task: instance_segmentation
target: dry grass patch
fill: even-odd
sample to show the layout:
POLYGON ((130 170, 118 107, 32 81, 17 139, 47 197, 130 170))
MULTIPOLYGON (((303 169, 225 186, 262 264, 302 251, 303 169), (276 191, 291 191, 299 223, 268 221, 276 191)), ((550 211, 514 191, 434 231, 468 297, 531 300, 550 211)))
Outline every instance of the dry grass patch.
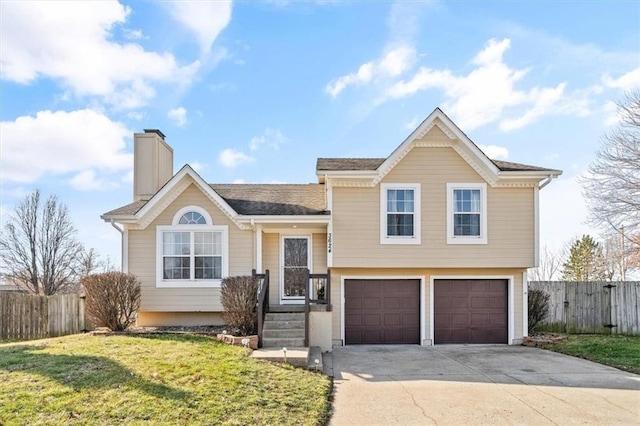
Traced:
POLYGON ((29 342, 0 345, 0 424, 159 424, 323 424, 329 411, 330 379, 323 375, 283 365, 246 358, 243 349, 222 344, 210 338, 201 336, 168 334, 144 336, 124 335, 100 336, 80 335, 29 342))

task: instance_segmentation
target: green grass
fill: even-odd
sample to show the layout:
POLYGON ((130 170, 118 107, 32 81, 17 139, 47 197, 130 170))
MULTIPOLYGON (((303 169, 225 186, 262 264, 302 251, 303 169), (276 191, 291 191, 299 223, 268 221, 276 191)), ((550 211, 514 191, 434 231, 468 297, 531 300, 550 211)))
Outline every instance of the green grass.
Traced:
POLYGON ((550 350, 582 358, 627 371, 640 374, 640 336, 606 335, 569 335, 566 340, 557 343, 553 343, 542 346, 550 350))
POLYGON ((328 377, 284 364, 275 364, 245 357, 243 349, 223 344, 204 336, 168 334, 147 336, 125 335, 103 336, 81 335, 27 342, 0 345, 0 425, 127 424, 282 424, 311 425, 324 424, 328 414, 331 383, 328 377))

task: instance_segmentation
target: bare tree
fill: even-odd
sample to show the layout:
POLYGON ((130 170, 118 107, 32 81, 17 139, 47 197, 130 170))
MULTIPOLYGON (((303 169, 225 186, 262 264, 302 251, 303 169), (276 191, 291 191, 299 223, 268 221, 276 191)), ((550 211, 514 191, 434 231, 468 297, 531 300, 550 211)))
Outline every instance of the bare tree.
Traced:
POLYGON ((631 237, 625 233, 625 229, 621 228, 612 231, 603 235, 603 253, 606 259, 607 272, 616 280, 624 281, 630 273, 640 269, 640 238, 636 237, 631 237))
POLYGON ((565 249, 558 251, 554 251, 545 245, 540 252, 538 267, 529 269, 528 274, 528 279, 531 281, 551 281, 557 279, 562 267, 565 249))
POLYGON ((87 250, 83 248, 79 256, 78 264, 76 272, 80 280, 81 279, 86 276, 96 273, 114 272, 116 268, 109 257, 103 259, 99 253, 93 248, 87 250))
POLYGON ((624 100, 618 103, 618 114, 620 118, 620 124, 613 130, 603 136, 602 145, 596 155, 596 160, 589 166, 589 173, 581 182, 584 188, 583 193, 589 204, 590 218, 593 223, 618 230, 625 226, 628 243, 637 246, 640 239, 635 238, 640 234, 640 90, 628 94, 624 100))
POLYGON ((14 283, 36 294, 50 295, 71 290, 77 285, 78 278, 77 273, 78 260, 83 250, 82 246, 76 239, 77 232, 70 219, 67 207, 58 201, 57 196, 51 196, 42 204, 39 190, 36 190, 17 205, 13 213, 9 217, 0 234, 0 256, 2 272, 14 283))

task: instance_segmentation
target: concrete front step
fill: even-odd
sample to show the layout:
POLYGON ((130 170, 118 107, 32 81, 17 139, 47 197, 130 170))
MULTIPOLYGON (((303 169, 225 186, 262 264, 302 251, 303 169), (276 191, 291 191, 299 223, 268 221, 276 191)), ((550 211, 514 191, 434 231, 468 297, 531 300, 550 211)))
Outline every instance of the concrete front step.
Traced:
POLYGON ((300 329, 304 330, 305 325, 305 321, 265 321, 263 328, 263 330, 287 329, 300 329))
POLYGON ((304 347, 304 337, 300 338, 267 338, 263 336, 262 342, 263 344, 263 348, 281 348, 285 347, 287 348, 304 347))
POLYGON ((288 329, 280 329, 264 328, 263 331, 263 338, 304 338, 305 331, 304 328, 288 329))
POLYGON ((265 317, 265 321, 304 321, 304 313, 266 313, 265 317))
MULTIPOLYGON (((309 356, 309 348, 303 347, 291 347, 287 347, 286 362, 299 367, 307 367, 309 356)), ((250 356, 254 358, 266 360, 274 362, 285 362, 285 355, 281 348, 265 348, 257 350, 254 350, 250 356)))
POLYGON ((291 304, 287 305, 270 305, 269 308, 269 312, 284 313, 292 313, 299 312, 303 313, 305 308, 304 304, 291 304))

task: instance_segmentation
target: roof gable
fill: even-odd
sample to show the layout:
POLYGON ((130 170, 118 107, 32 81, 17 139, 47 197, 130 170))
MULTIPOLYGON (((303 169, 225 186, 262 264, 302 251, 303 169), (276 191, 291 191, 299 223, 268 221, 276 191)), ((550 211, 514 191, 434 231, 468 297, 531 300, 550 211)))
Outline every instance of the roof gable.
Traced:
POLYGON ((239 227, 243 229, 243 225, 238 222, 238 213, 212 188, 205 182, 199 174, 192 169, 189 165, 186 165, 177 173, 155 194, 147 201, 137 201, 102 215, 103 219, 120 219, 125 217, 135 223, 141 229, 145 228, 170 204, 185 190, 192 184, 202 191, 225 215, 239 227))
POLYGON ((484 179, 492 186, 496 186, 501 179, 508 179, 518 177, 536 178, 557 177, 561 171, 522 164, 489 159, 479 147, 445 114, 437 107, 387 158, 365 158, 361 159, 349 158, 342 159, 332 158, 318 158, 316 173, 322 183, 325 175, 331 174, 337 177, 355 176, 364 177, 371 177, 370 185, 374 186, 381 182, 388 173, 415 147, 449 147, 453 149, 484 179), (428 140, 422 139, 434 128, 438 129, 444 134, 446 139, 438 140, 428 140), (515 175, 518 173, 527 175, 515 175))
POLYGON ((143 228, 147 226, 173 201, 192 184, 199 188, 220 210, 240 227, 245 227, 246 216, 298 216, 329 215, 326 209, 325 186, 321 184, 208 184, 190 167, 186 165, 156 194, 149 201, 139 200, 103 214, 102 218, 106 220, 124 220, 139 224, 143 228))

